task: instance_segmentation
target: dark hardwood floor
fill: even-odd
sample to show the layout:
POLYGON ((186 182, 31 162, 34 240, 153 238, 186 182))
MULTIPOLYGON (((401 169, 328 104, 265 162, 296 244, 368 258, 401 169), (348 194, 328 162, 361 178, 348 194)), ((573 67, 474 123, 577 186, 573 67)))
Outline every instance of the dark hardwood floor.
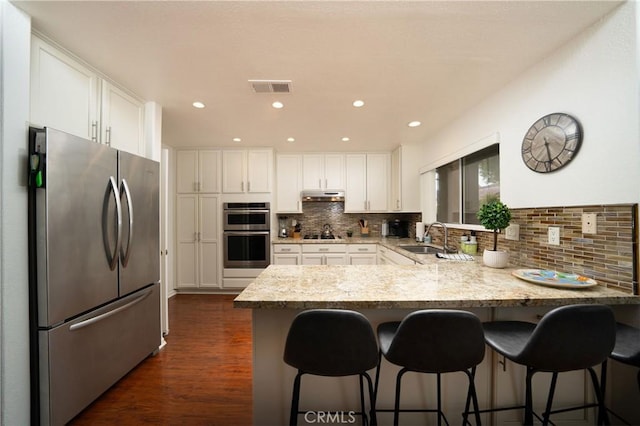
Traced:
POLYGON ((166 337, 167 344, 159 354, 145 360, 69 423, 75 425, 137 425, 141 424, 188 425, 250 425, 252 421, 252 353, 251 310, 232 308, 233 295, 176 295, 169 300, 169 333, 166 337))

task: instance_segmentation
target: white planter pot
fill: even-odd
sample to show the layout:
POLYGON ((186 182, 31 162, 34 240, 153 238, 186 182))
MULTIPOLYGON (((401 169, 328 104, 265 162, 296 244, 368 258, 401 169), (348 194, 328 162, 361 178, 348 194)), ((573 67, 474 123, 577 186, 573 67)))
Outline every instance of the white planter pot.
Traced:
POLYGON ((505 251, 494 251, 485 249, 483 253, 483 262, 486 266, 494 268, 504 268, 508 266, 509 253, 505 251))

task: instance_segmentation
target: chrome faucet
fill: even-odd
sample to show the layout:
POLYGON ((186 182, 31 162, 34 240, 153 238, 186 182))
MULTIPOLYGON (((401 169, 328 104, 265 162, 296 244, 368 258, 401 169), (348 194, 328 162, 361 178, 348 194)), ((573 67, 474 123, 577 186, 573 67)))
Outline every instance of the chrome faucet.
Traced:
POLYGON ((437 225, 441 227, 442 227, 444 235, 443 250, 443 254, 447 254, 448 240, 448 233, 447 228, 445 224, 440 222, 434 222, 430 224, 429 224, 424 234, 423 239, 428 235, 430 230, 433 225, 437 225))

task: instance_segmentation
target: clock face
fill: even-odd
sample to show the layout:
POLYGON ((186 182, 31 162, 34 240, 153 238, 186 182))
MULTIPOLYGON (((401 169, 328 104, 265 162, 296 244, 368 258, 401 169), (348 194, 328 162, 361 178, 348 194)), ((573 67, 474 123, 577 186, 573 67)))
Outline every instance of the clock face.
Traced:
POLYGON ((565 166, 571 161, 578 151, 582 140, 582 132, 579 122, 571 116, 563 113, 554 113, 545 116, 534 123, 527 132, 522 143, 522 158, 527 167, 536 172, 545 173, 553 171, 565 166))

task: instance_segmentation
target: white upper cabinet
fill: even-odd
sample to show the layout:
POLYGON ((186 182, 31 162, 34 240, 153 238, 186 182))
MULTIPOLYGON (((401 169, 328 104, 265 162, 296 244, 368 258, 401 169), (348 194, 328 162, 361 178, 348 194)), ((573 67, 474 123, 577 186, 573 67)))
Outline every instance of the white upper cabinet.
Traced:
POLYGON ((220 192, 220 151, 207 149, 197 150, 181 150, 177 151, 176 177, 177 175, 176 185, 178 193, 216 193, 220 192))
POLYGON ((34 125, 43 126, 49 126, 82 137, 98 141, 97 126, 99 102, 98 79, 97 74, 61 51, 48 44, 36 36, 32 36, 31 43, 31 84, 30 107, 30 120, 34 125))
POLYGON ((279 213, 302 213, 302 208, 300 194, 302 187, 302 159, 300 154, 278 154, 276 157, 276 211, 279 213))
POLYGON ((272 189, 273 151, 270 149, 252 149, 248 150, 222 150, 222 191, 226 193, 270 193, 272 189))
POLYGON ((391 155, 391 181, 390 210, 409 212, 417 212, 421 211, 420 202, 419 181, 420 177, 419 172, 419 147, 406 145, 408 146, 400 146, 393 151, 391 155))
POLYGON ((222 155, 223 172, 222 181, 222 190, 226 193, 245 193, 247 184, 246 179, 246 150, 223 150, 222 155))
POLYGON ((144 104, 140 101, 112 84, 103 80, 102 84, 101 121, 101 140, 105 143, 115 148, 136 154, 144 153, 145 149, 144 144, 144 104))
POLYGON ((345 164, 345 156, 341 154, 303 154, 303 189, 312 190, 340 190, 344 189, 345 164))
POLYGON ((144 102, 111 83, 99 77, 98 73, 69 54, 32 34, 31 49, 31 75, 30 120, 33 125, 50 127, 136 154, 145 156, 144 133, 144 102))
POLYGON ((270 150, 249 150, 247 154, 247 192, 260 193, 270 193, 272 189, 273 152, 274 151, 270 150))
POLYGON ((374 153, 372 154, 347 154, 345 157, 346 173, 345 198, 345 212, 349 213, 356 212, 383 212, 388 210, 390 162, 390 155, 386 153, 374 153))

